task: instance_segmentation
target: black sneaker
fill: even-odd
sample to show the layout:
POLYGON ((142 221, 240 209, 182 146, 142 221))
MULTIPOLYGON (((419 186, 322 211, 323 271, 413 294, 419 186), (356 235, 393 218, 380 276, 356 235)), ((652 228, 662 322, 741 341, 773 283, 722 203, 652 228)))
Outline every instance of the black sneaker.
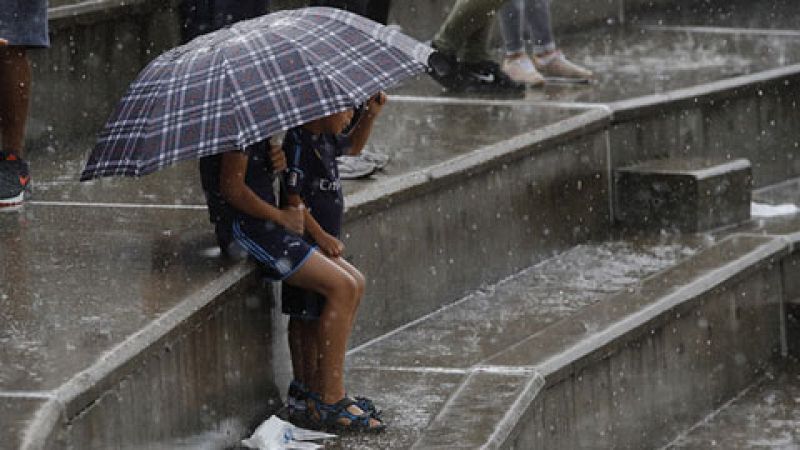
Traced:
POLYGON ((476 63, 463 63, 460 73, 462 80, 462 90, 466 92, 523 92, 525 89, 525 85, 514 81, 506 74, 501 69, 500 65, 492 61, 487 60, 476 63))
POLYGON ((462 85, 461 68, 455 56, 447 54, 437 50, 429 56, 428 65, 429 69, 428 74, 441 85, 448 90, 452 90, 457 91, 461 90, 462 85))
POLYGON ((13 154, 9 153, 0 152, 0 208, 16 206, 22 204, 24 197, 24 191, 29 187, 30 180, 28 163, 13 154))

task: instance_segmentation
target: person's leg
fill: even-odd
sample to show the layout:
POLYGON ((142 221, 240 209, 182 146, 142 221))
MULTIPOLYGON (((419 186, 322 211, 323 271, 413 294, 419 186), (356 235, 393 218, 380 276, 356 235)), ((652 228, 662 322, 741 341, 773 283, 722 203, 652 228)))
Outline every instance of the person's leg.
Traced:
POLYGON ((525 0, 508 0, 499 11, 499 19, 502 37, 504 41, 505 53, 502 65, 502 71, 514 81, 535 86, 544 85, 544 78, 536 69, 525 48, 525 29, 527 25, 526 21, 522 20, 522 13, 525 0))
POLYGON ((552 31, 549 0, 514 0, 524 10, 524 18, 533 41, 533 50, 535 55, 541 55, 556 50, 556 46, 552 31))
POLYGON ((498 11, 498 17, 501 33, 504 43, 505 55, 516 55, 525 52, 524 31, 521 10, 521 0, 508 0, 498 11))
POLYGON ((320 339, 319 378, 319 391, 325 403, 334 403, 345 397, 344 376, 344 357, 351 324, 357 301, 357 283, 346 271, 318 252, 314 252, 300 268, 285 281, 292 285, 317 292, 325 296, 326 300, 319 322, 320 339))
POLYGON ((25 130, 29 111, 31 82, 31 68, 26 48, 21 46, 1 46, 0 51, 0 134, 2 134, 2 146, 0 150, 14 154, 19 157, 23 157, 25 130))
MULTIPOLYGON (((364 275, 356 268, 346 260, 343 258, 338 257, 336 258, 332 258, 332 261, 349 274, 356 281, 356 299, 355 308, 357 309, 363 297, 366 285, 366 281, 364 275)), ((353 329, 353 323, 355 322, 356 314, 354 313, 351 321, 350 328, 353 329)))
MULTIPOLYGON (((469 43, 469 39, 473 37, 477 31, 486 29, 493 18, 493 14, 506 0, 457 0, 448 16, 440 27, 431 44, 441 52, 455 56, 464 45, 469 43)), ((488 59, 488 54, 484 51, 484 59, 488 59)))
MULTIPOLYGON (((324 295, 326 299, 318 325, 318 333, 317 337, 319 358, 317 382, 319 387, 313 389, 320 394, 320 400, 330 408, 345 399, 346 390, 344 386, 344 362, 347 343, 358 300, 357 296, 359 291, 358 281, 339 265, 317 252, 313 252, 299 269, 285 280, 289 284, 311 290, 324 295)), ((382 429, 383 425, 381 421, 373 417, 354 403, 344 408, 351 417, 341 416, 333 417, 337 422, 345 426, 350 425, 353 419, 363 420, 367 429, 382 429)), ((317 411, 322 417, 322 410, 317 411)))
POLYGON ((534 64, 537 70, 546 76, 567 80, 580 81, 589 81, 593 76, 592 72, 568 60, 558 49, 552 33, 549 5, 549 0, 526 0, 524 14, 533 40, 534 64))
POLYGON ((318 348, 319 336, 318 337, 319 324, 319 320, 305 320, 302 326, 302 332, 303 336, 302 343, 302 351, 303 359, 302 364, 303 382, 309 387, 312 392, 319 392, 320 387, 319 378, 319 352, 318 348))
POLYGON ((288 340, 291 362, 293 371, 294 379, 308 386, 311 380, 307 376, 304 347, 305 341, 305 329, 302 318, 290 317, 288 327, 288 340))

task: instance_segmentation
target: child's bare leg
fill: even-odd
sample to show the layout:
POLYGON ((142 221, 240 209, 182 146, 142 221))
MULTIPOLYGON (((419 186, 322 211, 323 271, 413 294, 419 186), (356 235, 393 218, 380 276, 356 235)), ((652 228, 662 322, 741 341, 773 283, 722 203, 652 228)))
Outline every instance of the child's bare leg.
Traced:
POLYGON ((294 378, 314 391, 319 388, 319 384, 316 378, 317 374, 317 367, 319 355, 317 349, 317 320, 309 321, 292 317, 289 322, 288 333, 290 353, 294 378))
POLYGON ((318 349, 318 320, 312 321, 303 321, 303 346, 302 350, 303 370, 303 382, 314 392, 319 392, 318 367, 319 354, 318 349))
POLYGON ((31 77, 31 68, 25 47, 15 46, 1 46, 0 51, 0 134, 2 134, 2 146, 0 150, 10 151, 22 158, 24 136, 29 108, 29 104, 31 77))
POLYGON ((326 300, 319 322, 319 367, 320 393, 325 403, 335 403, 344 397, 346 391, 344 387, 344 358, 352 320, 357 300, 356 296, 358 288, 356 280, 346 271, 326 257, 315 251, 300 269, 286 280, 290 284, 317 292, 325 296, 326 300))
POLYGON ((295 379, 307 385, 311 381, 304 377, 306 374, 304 360, 304 342, 305 338, 304 334, 303 320, 291 316, 288 326, 288 340, 293 373, 295 379))
MULTIPOLYGON (((355 267, 342 257, 338 257, 336 258, 331 258, 331 260, 348 273, 356 280, 357 286, 357 298, 355 306, 356 310, 360 304, 361 300, 363 297, 365 290, 366 281, 364 275, 355 267)), ((351 330, 352 330, 356 315, 354 312, 350 326, 351 330)))

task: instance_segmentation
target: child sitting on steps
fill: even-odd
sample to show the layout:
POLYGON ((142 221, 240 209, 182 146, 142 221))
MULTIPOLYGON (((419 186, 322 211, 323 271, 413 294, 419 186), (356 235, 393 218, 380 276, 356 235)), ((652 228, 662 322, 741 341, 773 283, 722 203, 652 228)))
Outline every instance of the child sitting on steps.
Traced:
POLYGON ((290 384, 288 398, 289 416, 292 421, 304 423, 309 419, 312 426, 328 429, 367 431, 378 431, 385 427, 371 400, 361 397, 349 398, 343 388, 344 352, 354 322, 356 310, 363 295, 365 284, 364 276, 343 257, 344 244, 339 240, 344 208, 344 201, 336 158, 342 155, 357 155, 364 148, 375 120, 386 100, 385 94, 379 93, 368 101, 360 118, 347 134, 342 133, 352 120, 354 113, 350 110, 328 116, 289 130, 283 145, 288 167, 285 184, 288 205, 304 209, 305 241, 326 257, 335 267, 332 272, 351 283, 354 290, 351 301, 344 304, 336 304, 334 299, 287 279, 283 286, 283 311, 291 316, 289 324, 289 343, 295 380, 290 384))

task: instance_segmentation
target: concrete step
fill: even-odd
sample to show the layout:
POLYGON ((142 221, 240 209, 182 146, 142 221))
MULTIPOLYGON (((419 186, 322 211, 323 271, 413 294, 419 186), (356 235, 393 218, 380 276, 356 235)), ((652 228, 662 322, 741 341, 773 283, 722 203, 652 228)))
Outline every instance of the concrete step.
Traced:
MULTIPOLYGON (((354 392, 372 396, 385 407, 390 427, 386 434, 368 440, 370 448, 408 448, 424 435, 426 449, 433 435, 445 435, 444 431, 436 432, 426 426, 436 418, 451 420, 447 436, 452 437, 453 432, 473 433, 472 438, 458 434, 458 442, 466 448, 476 447, 502 421, 509 406, 537 386, 536 377, 526 366, 511 367, 506 370, 476 370, 488 360, 539 333, 584 307, 607 300, 615 294, 638 285, 646 277, 693 255, 704 244, 702 239, 691 237, 681 240, 614 242, 582 245, 486 288, 390 334, 367 343, 351 351, 348 357, 348 378, 354 392), (448 415, 458 411, 451 403, 470 392, 483 399, 463 409, 480 408, 480 419, 462 417, 458 420, 448 415)), ((341 448, 362 444, 361 437, 341 439, 341 448)))
POLYGON ((786 363, 763 375, 758 381, 741 392, 733 399, 682 434, 665 448, 672 449, 745 448, 761 448, 794 449, 800 448, 800 363, 796 360, 788 360, 786 363))
POLYGON ((637 230, 673 230, 691 233, 729 226, 747 221, 750 217, 752 176, 750 162, 744 159, 702 158, 672 158, 651 160, 615 169, 616 196, 615 219, 625 228, 637 230))
POLYGON ((740 236, 726 239, 696 253, 697 243, 652 244, 635 249, 622 243, 582 246, 513 277, 382 338, 355 349, 349 359, 348 382, 385 406, 390 430, 379 437, 343 437, 337 445, 343 449, 363 444, 371 448, 451 448, 455 443, 462 448, 587 448, 598 442, 603 449, 615 446, 643 448, 660 445, 750 383, 754 374, 767 365, 779 343, 780 270, 769 264, 786 253, 787 244, 780 239, 740 236), (738 333, 739 329, 751 330, 746 337, 738 333), (734 307, 734 315, 723 312, 734 307))

